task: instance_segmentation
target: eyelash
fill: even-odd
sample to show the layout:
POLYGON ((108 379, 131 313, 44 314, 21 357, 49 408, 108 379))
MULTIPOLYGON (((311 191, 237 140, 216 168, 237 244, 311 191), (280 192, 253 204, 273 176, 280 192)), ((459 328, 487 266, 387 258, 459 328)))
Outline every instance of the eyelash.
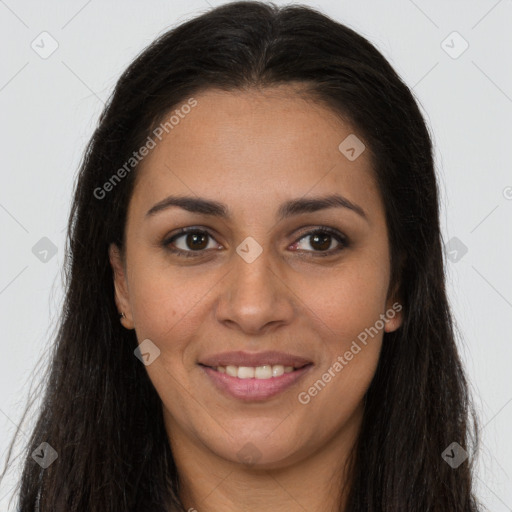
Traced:
MULTIPOLYGON (((164 240, 162 244, 166 250, 180 257, 199 257, 204 255, 205 249, 194 251, 190 250, 186 251, 170 247, 170 244, 182 236, 191 233, 196 233, 205 234, 213 239, 214 239, 213 235, 206 230, 193 227, 186 228, 182 228, 179 232, 164 240)), ((337 248, 326 251, 305 251, 315 253, 314 257, 323 257, 330 256, 343 250, 349 246, 348 238, 333 228, 323 227, 302 234, 292 245, 309 236, 317 234, 324 234, 331 235, 342 246, 337 248)))

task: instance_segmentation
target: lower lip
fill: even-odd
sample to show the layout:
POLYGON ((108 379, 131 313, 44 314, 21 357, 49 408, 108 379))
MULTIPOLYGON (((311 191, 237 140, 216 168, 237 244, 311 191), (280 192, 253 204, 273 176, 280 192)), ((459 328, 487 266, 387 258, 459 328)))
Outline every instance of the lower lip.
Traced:
POLYGON ((230 376, 225 373, 221 373, 209 367, 200 365, 201 367, 220 391, 234 398, 245 400, 266 400, 282 392, 294 384, 300 379, 312 368, 313 364, 309 364, 301 368, 277 377, 272 377, 268 379, 255 379, 257 378, 242 379, 230 376))

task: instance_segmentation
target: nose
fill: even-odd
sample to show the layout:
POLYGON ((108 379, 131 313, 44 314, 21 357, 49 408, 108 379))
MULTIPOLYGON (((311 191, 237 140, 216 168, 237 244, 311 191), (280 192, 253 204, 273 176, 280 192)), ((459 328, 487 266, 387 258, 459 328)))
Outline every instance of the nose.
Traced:
POLYGON ((264 249, 260 256, 253 261, 249 263, 237 254, 233 256, 232 268, 222 281, 221 289, 216 306, 216 320, 230 328, 239 330, 252 335, 261 334, 285 325, 290 324, 297 309, 295 305, 295 297, 285 276, 283 270, 279 270, 279 265, 271 263, 271 255, 264 249))

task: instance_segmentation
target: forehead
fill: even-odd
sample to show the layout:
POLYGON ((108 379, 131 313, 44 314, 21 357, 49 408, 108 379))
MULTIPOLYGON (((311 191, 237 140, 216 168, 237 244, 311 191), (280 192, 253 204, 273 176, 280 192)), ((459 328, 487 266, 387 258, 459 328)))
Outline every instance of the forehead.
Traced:
MULTIPOLYGON (((349 137, 357 136, 355 129, 328 108, 299 93, 289 85, 258 90, 244 91, 230 91, 208 90, 194 96, 195 107, 181 110, 181 116, 175 116, 172 128, 167 130, 139 166, 133 200, 136 207, 146 207, 176 192, 213 198, 223 197, 228 202, 258 202, 281 201, 292 197, 339 192, 357 202, 366 204, 365 210, 382 209, 374 179, 370 151, 365 150, 354 160, 349 160, 339 148, 340 144, 349 137)), ((170 113, 164 117, 164 122, 181 106, 177 104, 170 113)))

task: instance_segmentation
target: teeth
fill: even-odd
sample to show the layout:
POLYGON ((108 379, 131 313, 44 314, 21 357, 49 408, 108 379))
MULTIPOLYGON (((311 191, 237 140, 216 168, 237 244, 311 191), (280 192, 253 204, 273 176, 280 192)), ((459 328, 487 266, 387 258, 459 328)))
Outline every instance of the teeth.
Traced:
POLYGON ((272 366, 268 365, 266 365, 262 366, 256 367, 254 374, 255 378, 260 379, 268 379, 272 377, 272 366))
POLYGON ((236 377, 238 376, 238 368, 234 366, 226 366, 226 372, 229 376, 236 377))
POLYGON ((266 365, 255 367, 235 366, 229 365, 225 367, 221 366, 216 367, 216 370, 221 373, 225 373, 230 376, 242 379, 256 378, 257 379, 269 379, 273 377, 278 377, 286 373, 290 373, 295 370, 293 366, 273 365, 266 365))
MULTIPOLYGON (((276 365, 272 367, 272 375, 273 377, 277 377, 284 374, 285 369, 283 365, 276 365)), ((288 366, 287 368, 289 368, 288 366)))

